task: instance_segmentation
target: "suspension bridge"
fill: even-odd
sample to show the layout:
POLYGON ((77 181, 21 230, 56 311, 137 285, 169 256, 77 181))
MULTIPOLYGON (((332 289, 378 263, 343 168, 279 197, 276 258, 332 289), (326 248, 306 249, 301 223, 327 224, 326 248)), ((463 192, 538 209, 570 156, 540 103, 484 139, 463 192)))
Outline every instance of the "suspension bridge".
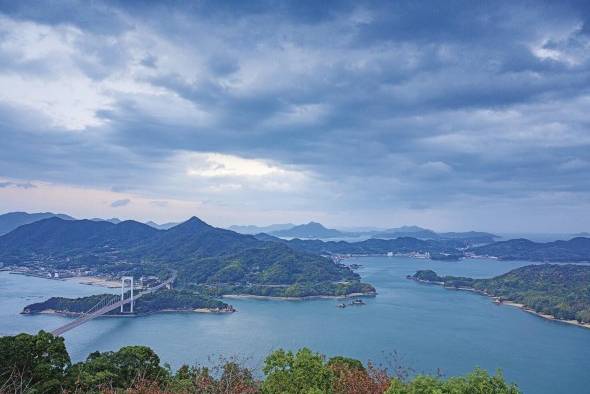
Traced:
POLYGON ((118 308, 123 312, 126 305, 130 306, 129 312, 132 313, 135 301, 143 296, 157 291, 172 284, 176 279, 177 274, 174 270, 171 277, 158 285, 145 289, 134 295, 134 286, 133 277, 121 277, 121 295, 111 294, 107 295, 91 308, 76 319, 66 324, 51 331, 54 336, 60 336, 66 332, 71 330, 93 319, 103 315, 118 308), (126 283, 130 283, 129 291, 126 291, 126 283), (124 297, 129 292, 129 297, 124 297))

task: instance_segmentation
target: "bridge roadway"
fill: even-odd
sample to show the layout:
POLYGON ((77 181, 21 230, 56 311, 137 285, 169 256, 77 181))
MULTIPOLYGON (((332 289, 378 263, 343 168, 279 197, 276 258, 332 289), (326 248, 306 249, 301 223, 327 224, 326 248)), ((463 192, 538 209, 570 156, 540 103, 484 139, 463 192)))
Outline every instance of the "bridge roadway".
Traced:
MULTIPOLYGON (((132 298, 127 298, 127 299, 118 301, 107 305, 91 313, 84 314, 80 317, 62 326, 55 329, 50 333, 56 336, 60 336, 66 332, 75 328, 93 319, 132 302, 132 298)), ((174 272, 171 278, 158 285, 148 289, 134 296, 134 301, 147 294, 153 293, 174 282, 176 278, 176 272, 174 272)), ((115 299, 115 295, 113 295, 113 300, 115 299)))

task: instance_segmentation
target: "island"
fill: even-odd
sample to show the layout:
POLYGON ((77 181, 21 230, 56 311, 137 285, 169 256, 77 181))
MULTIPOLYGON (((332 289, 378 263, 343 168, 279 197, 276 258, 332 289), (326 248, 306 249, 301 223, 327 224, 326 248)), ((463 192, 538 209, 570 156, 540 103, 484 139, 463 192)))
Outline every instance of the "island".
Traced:
POLYGON ((265 240, 212 226, 195 217, 166 230, 159 230, 144 224, 130 220, 117 223, 87 220, 69 220, 54 217, 21 226, 0 237, 0 262, 15 272, 54 279, 88 277, 116 280, 124 276, 132 276, 137 279, 146 278, 162 283, 171 271, 177 272, 174 287, 208 296, 237 295, 254 295, 268 297, 300 297, 374 295, 374 287, 361 281, 360 276, 348 267, 318 253, 299 250, 281 242, 265 240))
POLYGON ((494 298, 496 303, 516 306, 545 318, 564 322, 590 328, 590 266, 586 265, 562 264, 542 264, 524 266, 513 270, 505 274, 489 279, 476 279, 464 277, 446 276, 440 276, 431 270, 421 270, 407 278, 420 282, 436 284, 449 288, 474 291, 494 298))
POLYGON ((590 262, 590 238, 581 237, 577 237, 566 241, 561 240, 549 242, 534 242, 527 239, 514 239, 506 241, 496 242, 491 244, 470 248, 465 251, 465 257, 491 257, 503 260, 522 260, 540 262, 552 262, 585 263, 590 262))
MULTIPOLYGON (((195 312, 218 313, 230 313, 235 312, 233 306, 207 296, 185 290, 169 290, 165 289, 153 293, 147 294, 136 300, 134 304, 134 315, 144 315, 163 312, 195 312)), ((102 294, 78 298, 53 297, 43 302, 28 305, 23 309, 22 314, 56 314, 73 317, 77 317, 86 312, 103 299, 107 294, 102 294)), ((129 313, 121 313, 118 308, 106 314, 106 316, 129 315, 129 313)), ((115 294, 112 294, 113 297, 119 297, 115 294)))
POLYGON ((209 286, 202 290, 213 297, 219 295, 225 298, 245 297, 256 298, 279 299, 297 299, 320 298, 346 298, 362 296, 372 297, 377 294, 376 289, 370 284, 358 282, 346 282, 338 283, 321 282, 317 283, 298 283, 291 285, 272 285, 268 286, 262 285, 251 286, 234 285, 236 286, 227 285, 220 288, 209 286))

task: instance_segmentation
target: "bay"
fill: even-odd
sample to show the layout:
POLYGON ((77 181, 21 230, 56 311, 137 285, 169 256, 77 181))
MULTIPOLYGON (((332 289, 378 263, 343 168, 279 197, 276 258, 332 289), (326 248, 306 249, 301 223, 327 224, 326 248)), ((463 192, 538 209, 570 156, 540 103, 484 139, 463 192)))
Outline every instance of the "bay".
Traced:
MULTIPOLYGON (((365 299, 366 305, 337 308, 338 300, 277 301, 244 299, 228 301, 238 309, 237 313, 221 315, 189 313, 171 313, 132 318, 99 318, 65 334, 66 344, 74 361, 82 360, 93 350, 115 350, 125 345, 138 344, 150 346, 160 355, 162 361, 176 368, 183 363, 209 363, 218 356, 236 356, 254 368, 260 367, 266 355, 276 348, 296 349, 305 346, 328 355, 345 355, 387 366, 400 364, 417 372, 440 373, 449 376, 467 373, 477 366, 493 371, 501 369, 508 380, 517 383, 525 393, 589 392, 590 376, 587 372, 590 365, 590 330, 544 319, 513 307, 494 305, 489 298, 469 292, 449 290, 436 286, 420 284, 404 278, 420 269, 432 269, 440 274, 482 278, 494 276, 529 263, 488 260, 465 260, 458 262, 444 262, 398 257, 362 257, 345 261, 363 265, 358 271, 363 279, 377 287, 378 297, 365 299)), ((20 276, 0 272, 0 335, 11 335, 21 332, 35 333, 40 329, 50 330, 68 321, 65 317, 44 315, 28 316, 18 314, 25 305, 53 296, 73 297, 115 291, 76 283, 20 276)))

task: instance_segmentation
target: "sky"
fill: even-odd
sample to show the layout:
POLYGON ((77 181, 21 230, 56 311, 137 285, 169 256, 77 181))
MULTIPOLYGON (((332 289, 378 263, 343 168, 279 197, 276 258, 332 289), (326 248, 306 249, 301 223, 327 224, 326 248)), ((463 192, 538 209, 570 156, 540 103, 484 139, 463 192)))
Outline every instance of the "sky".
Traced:
POLYGON ((590 3, 582 1, 445 1, 167 1, 0 1, 0 211, 54 211, 81 217, 115 217, 162 222, 182 220, 194 215, 215 225, 321 222, 332 227, 420 225, 438 230, 482 230, 502 232, 573 232, 590 230, 590 3))

